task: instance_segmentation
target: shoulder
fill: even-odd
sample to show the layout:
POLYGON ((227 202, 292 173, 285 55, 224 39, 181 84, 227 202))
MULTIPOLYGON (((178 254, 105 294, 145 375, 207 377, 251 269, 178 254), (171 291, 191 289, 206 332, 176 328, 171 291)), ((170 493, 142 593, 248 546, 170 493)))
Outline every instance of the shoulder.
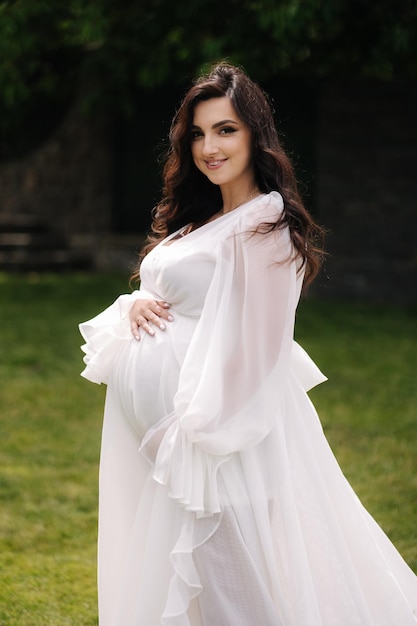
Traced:
POLYGON ((273 223, 278 221, 282 214, 284 206, 282 197, 280 193, 276 191, 269 192, 271 193, 261 195, 256 198, 245 207, 241 214, 240 224, 243 228, 252 230, 260 225, 264 223, 273 223))
POLYGON ((250 202, 246 205, 242 206, 235 222, 235 232, 240 233, 256 231, 263 224, 273 224, 278 222, 281 218, 284 206, 282 196, 277 191, 273 191, 267 194, 262 194, 250 202))
POLYGON ((273 249, 287 239, 286 234, 286 228, 274 228, 273 226, 279 223, 282 216, 284 206, 282 197, 276 190, 267 194, 263 194, 229 213, 225 215, 226 222, 218 220, 219 229, 213 232, 216 236, 215 249, 219 248, 222 254, 227 254, 227 249, 242 246, 246 248, 252 248, 261 245, 269 247, 273 249))

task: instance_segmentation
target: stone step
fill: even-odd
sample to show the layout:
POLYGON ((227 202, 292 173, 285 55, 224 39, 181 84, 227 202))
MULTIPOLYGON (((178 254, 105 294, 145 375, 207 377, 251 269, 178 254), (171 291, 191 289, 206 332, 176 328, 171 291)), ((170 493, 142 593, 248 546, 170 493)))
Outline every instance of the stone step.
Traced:
POLYGON ((66 242, 64 237, 57 234, 36 232, 0 232, 0 250, 4 250, 24 248, 51 250, 62 247, 66 247, 66 242))
POLYGON ((82 269, 91 269, 91 258, 89 255, 76 253, 68 249, 60 249, 48 250, 22 248, 11 250, 0 250, 0 271, 56 271, 82 269))
POLYGON ((14 215, 6 214, 0 214, 0 271, 60 271, 68 269, 90 269, 92 265, 90 249, 76 250, 72 249, 70 243, 63 234, 49 229, 42 219, 36 216, 19 214, 14 215))
POLYGON ((0 233, 45 233, 48 229, 44 222, 37 216, 25 214, 0 214, 0 233))

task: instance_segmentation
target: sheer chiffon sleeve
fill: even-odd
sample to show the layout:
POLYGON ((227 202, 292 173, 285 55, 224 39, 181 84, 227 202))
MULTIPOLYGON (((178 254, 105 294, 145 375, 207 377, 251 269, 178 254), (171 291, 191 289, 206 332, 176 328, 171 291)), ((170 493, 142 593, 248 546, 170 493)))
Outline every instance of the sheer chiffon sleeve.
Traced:
POLYGON ((151 293, 141 289, 128 294, 122 294, 108 307, 95 317, 78 325, 85 343, 80 347, 85 354, 83 360, 86 366, 80 375, 86 379, 97 384, 107 384, 114 359, 120 347, 123 343, 132 339, 128 314, 133 303, 138 299, 155 298, 151 293))
POLYGON ((201 316, 181 370, 174 412, 146 433, 140 450, 154 466, 153 475, 156 481, 168 486, 171 497, 181 502, 187 510, 194 511, 200 516, 213 515, 221 510, 216 477, 217 468, 235 453, 255 446, 268 435, 279 412, 283 386, 290 370, 295 314, 300 289, 301 277, 297 275, 297 262, 294 256, 288 231, 284 229, 267 234, 253 232, 262 220, 259 211, 246 212, 233 231, 217 244, 217 263, 201 316))

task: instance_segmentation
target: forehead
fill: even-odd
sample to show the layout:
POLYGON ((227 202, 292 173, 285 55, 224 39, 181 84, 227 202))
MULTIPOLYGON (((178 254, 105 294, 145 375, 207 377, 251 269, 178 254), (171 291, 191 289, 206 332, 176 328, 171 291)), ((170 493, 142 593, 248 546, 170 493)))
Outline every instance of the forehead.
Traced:
POLYGON ((202 128, 206 126, 210 127, 217 122, 224 120, 232 120, 238 122, 240 119, 235 110, 229 97, 225 96, 223 97, 213 98, 197 103, 194 109, 193 120, 193 124, 202 128))

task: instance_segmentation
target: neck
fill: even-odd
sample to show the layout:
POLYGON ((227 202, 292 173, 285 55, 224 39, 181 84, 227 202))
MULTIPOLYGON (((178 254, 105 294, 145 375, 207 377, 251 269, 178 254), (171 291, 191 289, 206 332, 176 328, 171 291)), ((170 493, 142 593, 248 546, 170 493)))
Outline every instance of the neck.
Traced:
POLYGON ((234 194, 229 194, 222 191, 223 203, 223 207, 220 213, 225 214, 230 212, 253 199, 260 194, 259 188, 255 185, 244 193, 234 194))

